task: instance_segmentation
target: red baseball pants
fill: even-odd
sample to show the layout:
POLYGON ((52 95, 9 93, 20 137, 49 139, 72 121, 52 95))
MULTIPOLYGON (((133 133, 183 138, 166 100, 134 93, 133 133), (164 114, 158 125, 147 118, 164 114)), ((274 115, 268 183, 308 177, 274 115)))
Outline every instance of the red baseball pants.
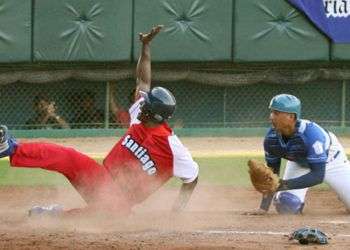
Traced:
POLYGON ((87 203, 90 210, 103 210, 122 214, 126 214, 130 212, 130 205, 117 183, 115 183, 112 177, 105 167, 99 164, 94 160, 87 156, 73 149, 50 143, 20 143, 14 153, 10 158, 11 165, 17 167, 40 168, 61 173, 66 177, 87 203))

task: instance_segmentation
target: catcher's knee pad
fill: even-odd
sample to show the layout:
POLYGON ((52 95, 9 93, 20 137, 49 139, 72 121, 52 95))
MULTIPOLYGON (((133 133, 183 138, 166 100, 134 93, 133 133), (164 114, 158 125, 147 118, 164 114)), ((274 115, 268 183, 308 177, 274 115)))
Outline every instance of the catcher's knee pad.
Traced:
POLYGON ((283 214, 298 214, 302 213, 302 212, 304 205, 299 198, 295 195, 291 193, 287 192, 281 192, 275 197, 274 202, 275 207, 278 213, 283 214))

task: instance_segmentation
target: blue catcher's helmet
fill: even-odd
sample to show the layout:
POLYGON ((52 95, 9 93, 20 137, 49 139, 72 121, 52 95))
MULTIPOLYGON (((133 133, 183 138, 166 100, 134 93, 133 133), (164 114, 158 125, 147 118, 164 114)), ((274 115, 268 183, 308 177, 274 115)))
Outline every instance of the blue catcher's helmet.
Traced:
POLYGON ((273 97, 270 102, 269 109, 288 113, 292 113, 296 114, 296 118, 300 120, 301 112, 301 104, 300 100, 296 97, 292 95, 286 94, 281 94, 273 97))
POLYGON ((289 192, 281 192, 275 197, 274 202, 275 207, 278 213, 283 214, 297 214, 302 213, 302 212, 304 205, 299 198, 295 195, 289 192))
POLYGON ((155 87, 149 92, 140 92, 141 96, 145 97, 144 98, 144 102, 141 107, 142 113, 148 116, 150 120, 157 123, 161 123, 170 118, 173 114, 176 106, 176 102, 175 98, 171 92, 165 88, 161 87, 155 87))

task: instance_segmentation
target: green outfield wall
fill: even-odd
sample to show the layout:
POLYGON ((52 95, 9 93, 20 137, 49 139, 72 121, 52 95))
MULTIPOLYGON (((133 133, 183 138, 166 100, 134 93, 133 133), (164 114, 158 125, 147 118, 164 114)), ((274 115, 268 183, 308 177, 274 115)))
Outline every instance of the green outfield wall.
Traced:
POLYGON ((264 61, 316 60, 321 61, 348 60, 350 56, 349 45, 334 45, 321 33, 299 12, 284 0, 123 0, 31 0, 5 0, 0 3, 1 12, 0 17, 1 23, 9 24, 0 26, 0 62, 60 62, 64 61, 75 62, 117 62, 124 61, 131 62, 136 60, 139 48, 136 33, 148 31, 154 24, 165 24, 165 29, 154 43, 154 61, 228 61, 241 62, 264 61))
POLYGON ((152 78, 153 86, 161 85, 170 89, 176 96, 178 105, 170 124, 182 135, 198 136, 205 135, 262 135, 269 124, 268 103, 274 95, 282 93, 295 94, 303 102, 302 117, 347 134, 350 123, 350 44, 333 44, 302 14, 284 0, 75 0, 5 0, 0 3, 0 41, 0 123, 8 125, 18 136, 33 137, 43 136, 50 137, 109 135, 122 132, 126 125, 112 109, 112 102, 118 106, 118 110, 125 115, 130 105, 129 96, 135 85, 134 73, 140 47, 137 33, 148 31, 155 24, 165 24, 164 29, 152 43, 152 78), (45 95, 55 105, 55 115, 65 120, 70 130, 31 121, 36 114, 33 105, 37 97, 45 95), (86 96, 90 101, 91 111, 85 110, 86 96))

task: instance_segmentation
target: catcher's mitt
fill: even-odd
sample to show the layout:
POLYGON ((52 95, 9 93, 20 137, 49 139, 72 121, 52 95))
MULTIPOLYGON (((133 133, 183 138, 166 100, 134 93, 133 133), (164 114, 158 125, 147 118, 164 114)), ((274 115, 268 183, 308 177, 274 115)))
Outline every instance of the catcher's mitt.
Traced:
POLYGON ((294 240, 292 239, 299 241, 300 244, 307 244, 311 243, 322 244, 327 244, 328 242, 328 237, 324 233, 317 229, 311 228, 309 228, 305 227, 307 228, 302 228, 297 230, 290 235, 289 236, 289 240, 294 240))
POLYGON ((248 162, 250 178, 253 185, 257 191, 263 194, 270 194, 276 192, 279 186, 280 182, 279 177, 275 174, 273 172, 270 168, 263 163, 253 160, 249 160, 248 162))

